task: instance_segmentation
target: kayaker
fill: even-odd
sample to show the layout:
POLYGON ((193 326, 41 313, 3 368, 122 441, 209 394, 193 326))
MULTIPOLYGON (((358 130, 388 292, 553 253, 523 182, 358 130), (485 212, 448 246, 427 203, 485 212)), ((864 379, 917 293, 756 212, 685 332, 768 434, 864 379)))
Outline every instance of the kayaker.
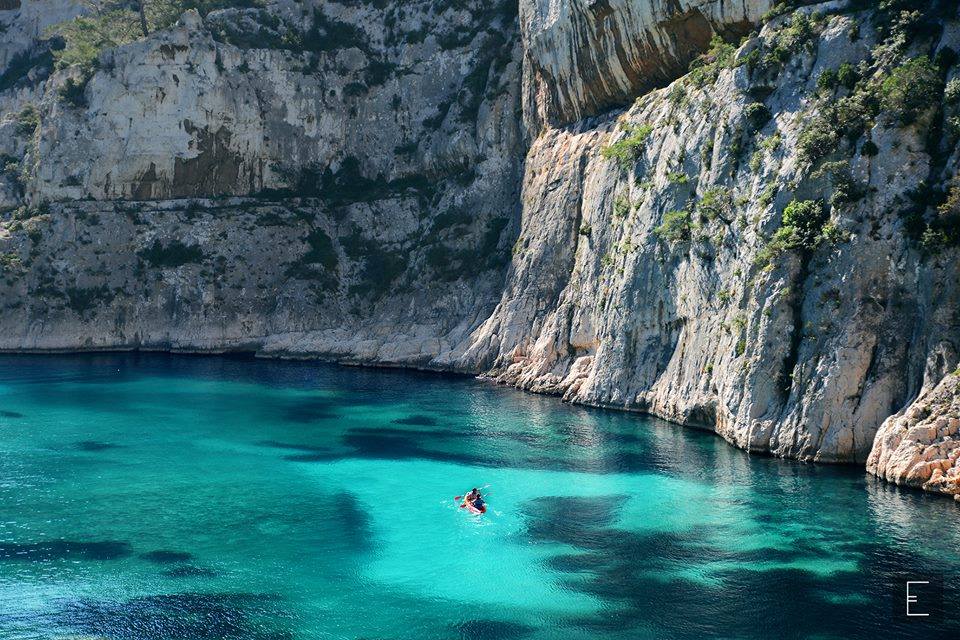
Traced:
POLYGON ((472 505, 476 499, 480 497, 480 494, 477 488, 473 488, 469 493, 464 496, 463 500, 464 504, 472 505))
POLYGON ((485 504, 481 494, 477 488, 473 488, 468 494, 464 496, 464 504, 470 506, 479 511, 483 510, 485 504))
POLYGON ((485 511, 485 503, 481 494, 478 491, 472 503, 472 504, 475 509, 479 511, 485 511))

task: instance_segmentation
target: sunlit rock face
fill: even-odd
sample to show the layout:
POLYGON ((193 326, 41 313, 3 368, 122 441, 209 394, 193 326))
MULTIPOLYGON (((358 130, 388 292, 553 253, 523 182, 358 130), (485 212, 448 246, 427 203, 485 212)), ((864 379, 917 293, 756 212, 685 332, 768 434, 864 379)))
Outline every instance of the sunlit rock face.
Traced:
MULTIPOLYGON (((77 69, 33 68, 0 93, 0 205, 6 212, 0 239, 7 277, 0 281, 5 297, 3 349, 56 349, 129 347, 192 350, 250 349, 304 356, 322 355, 421 366, 454 347, 489 314, 497 298, 515 234, 524 143, 520 114, 519 32, 511 3, 423 1, 404 3, 275 3, 260 9, 226 9, 206 15, 186 12, 177 24, 131 44, 103 51, 88 82, 77 69)), ((31 33, 33 51, 49 45, 33 25, 29 3, 11 15, 12 29, 31 33)))
POLYGON ((938 385, 920 396, 910 406, 887 419, 879 431, 867 463, 867 471, 895 483, 953 496, 960 502, 960 466, 957 461, 960 454, 960 375, 954 374, 945 376, 938 385))
POLYGON ((528 124, 536 132, 542 124, 561 125, 580 120, 613 107, 627 104, 644 91, 665 84, 685 72, 690 61, 705 50, 714 34, 735 37, 745 35, 776 2, 769 0, 749 0, 742 2, 719 0, 520 0, 520 15, 525 45, 524 65, 526 77, 524 98, 528 124))
MULTIPOLYGON (((588 404, 632 408, 714 431, 741 448, 805 460, 865 462, 880 424, 920 392, 933 386, 957 364, 960 338, 955 320, 958 301, 957 249, 927 254, 906 226, 915 186, 934 170, 933 156, 946 163, 937 175, 953 176, 957 168, 955 137, 928 145, 929 117, 905 127, 884 115, 854 144, 836 140, 826 152, 859 186, 850 202, 835 196, 838 183, 803 157, 803 139, 819 112, 850 91, 818 99, 818 78, 823 72, 868 59, 881 38, 867 14, 828 13, 835 3, 810 8, 827 12, 808 44, 797 48, 784 63, 766 71, 750 62, 780 42, 787 22, 775 21, 739 49, 730 67, 705 78, 694 74, 638 99, 628 111, 544 131, 533 143, 526 165, 521 228, 504 294, 494 313, 476 333, 464 359, 498 381, 588 404), (804 201, 830 226, 833 241, 816 242, 809 250, 783 252, 770 262, 768 253, 789 204, 804 201), (622 160, 602 156, 605 146, 624 142, 639 130, 647 137, 622 160), (685 221, 674 239, 664 229, 670 219, 685 221)), ((950 22, 939 47, 957 40, 956 22, 950 22)), ((920 42, 904 58, 925 50, 920 42)))

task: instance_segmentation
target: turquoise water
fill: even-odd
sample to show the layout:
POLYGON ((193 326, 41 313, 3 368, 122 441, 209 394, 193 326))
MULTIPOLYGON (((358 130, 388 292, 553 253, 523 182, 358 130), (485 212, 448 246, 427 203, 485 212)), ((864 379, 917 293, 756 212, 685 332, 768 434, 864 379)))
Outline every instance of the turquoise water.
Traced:
POLYGON ((712 435, 637 416, 579 408, 465 378, 249 359, 129 355, 0 357, 0 638, 218 639, 223 638, 470 639, 916 637, 960 629, 951 606, 944 624, 908 623, 892 611, 902 573, 939 572, 948 578, 947 602, 959 603, 956 580, 960 573, 960 511, 952 502, 872 481, 859 469, 797 464, 747 455, 712 435), (452 497, 475 485, 488 485, 490 513, 474 518, 456 508, 452 497))

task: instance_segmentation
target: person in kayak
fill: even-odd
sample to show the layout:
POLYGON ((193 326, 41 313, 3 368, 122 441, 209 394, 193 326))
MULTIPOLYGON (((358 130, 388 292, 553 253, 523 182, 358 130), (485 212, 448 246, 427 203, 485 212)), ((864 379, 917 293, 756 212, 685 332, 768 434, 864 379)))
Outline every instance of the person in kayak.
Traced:
POLYGON ((470 506, 479 511, 483 511, 485 507, 485 504, 482 496, 477 488, 473 488, 468 494, 464 496, 464 504, 470 506))
POLYGON ((475 499, 473 500, 472 504, 475 509, 479 511, 485 511, 485 503, 482 496, 478 492, 475 499))

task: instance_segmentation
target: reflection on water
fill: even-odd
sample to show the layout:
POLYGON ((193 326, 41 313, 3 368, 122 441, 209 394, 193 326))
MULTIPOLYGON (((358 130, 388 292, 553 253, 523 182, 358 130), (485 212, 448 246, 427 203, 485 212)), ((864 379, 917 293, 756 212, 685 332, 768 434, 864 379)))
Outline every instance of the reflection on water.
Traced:
MULTIPOLYGON (((129 355, 0 357, 0 638, 40 638, 82 635, 120 639, 291 638, 541 639, 614 638, 830 638, 928 637, 932 630, 891 614, 891 599, 903 573, 960 575, 960 515, 952 502, 876 482, 859 469, 800 464, 747 455, 714 436, 638 416, 579 408, 462 378, 241 359, 129 355), (457 508, 454 497, 473 486, 486 486, 490 513, 478 519, 457 508)), ((953 607, 938 633, 960 631, 953 607)), ((956 580, 948 581, 947 602, 958 602, 956 580)))

